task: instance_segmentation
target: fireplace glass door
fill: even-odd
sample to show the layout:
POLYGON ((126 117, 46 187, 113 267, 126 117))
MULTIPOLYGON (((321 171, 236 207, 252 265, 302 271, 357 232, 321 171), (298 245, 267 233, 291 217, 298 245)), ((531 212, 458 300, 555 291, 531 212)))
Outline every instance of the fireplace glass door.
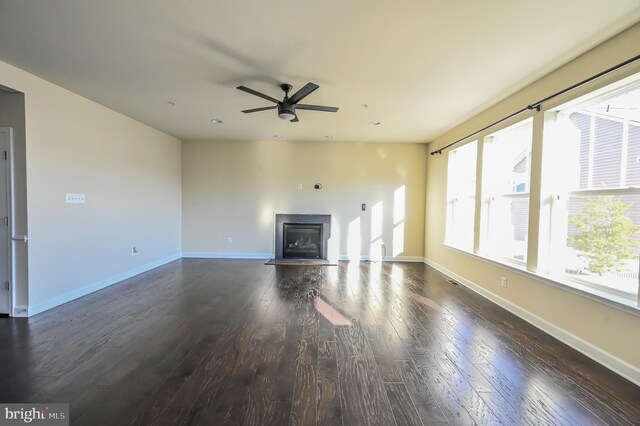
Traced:
POLYGON ((323 241, 322 235, 323 225, 311 223, 283 223, 283 258, 322 259, 323 255, 322 249, 323 241))

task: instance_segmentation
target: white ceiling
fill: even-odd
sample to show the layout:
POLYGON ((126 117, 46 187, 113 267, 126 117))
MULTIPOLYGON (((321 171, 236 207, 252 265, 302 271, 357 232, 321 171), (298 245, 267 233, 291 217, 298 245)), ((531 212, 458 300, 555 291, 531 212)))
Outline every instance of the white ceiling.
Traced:
POLYGON ((530 1, 498 0, 408 0, 402 1, 368 0, 253 0, 108 0, 0 0, 0 59, 182 139, 261 140, 280 135, 289 140, 312 140, 357 141, 426 142, 640 20, 640 0, 540 0, 530 1), (341 107, 337 114, 300 110, 298 124, 278 119, 275 110, 243 115, 240 110, 270 105, 267 101, 234 89, 241 84, 281 99, 278 83, 287 81, 296 90, 311 80, 321 86, 303 102, 341 107), (224 124, 211 124, 210 118, 222 119, 224 124))

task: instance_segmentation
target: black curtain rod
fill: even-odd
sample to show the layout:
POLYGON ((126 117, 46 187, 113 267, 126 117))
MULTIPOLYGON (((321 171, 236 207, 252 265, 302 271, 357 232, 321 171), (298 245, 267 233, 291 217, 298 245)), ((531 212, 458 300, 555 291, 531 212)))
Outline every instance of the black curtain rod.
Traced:
POLYGON ((442 154, 442 151, 447 149, 461 142, 486 130, 526 111, 535 110, 540 111, 542 104, 556 97, 566 93, 586 84, 614 71, 640 59, 640 55, 637 55, 629 59, 575 84, 553 94, 529 105, 478 130, 443 147, 431 152, 430 155, 438 154, 442 154))

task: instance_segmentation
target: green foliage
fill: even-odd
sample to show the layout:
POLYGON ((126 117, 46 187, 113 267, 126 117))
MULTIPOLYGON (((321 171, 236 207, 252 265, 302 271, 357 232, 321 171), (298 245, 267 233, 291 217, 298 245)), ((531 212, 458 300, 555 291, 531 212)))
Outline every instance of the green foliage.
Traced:
POLYGON ((570 240, 577 248, 583 252, 582 256, 587 259, 587 269, 592 272, 601 275, 608 272, 620 271, 629 259, 636 257, 640 246, 640 242, 630 237, 640 231, 640 226, 634 225, 631 219, 625 215, 633 203, 623 203, 620 197, 606 195, 594 197, 581 197, 583 204, 580 213, 569 217, 569 222, 577 228, 577 234, 570 236, 570 240))

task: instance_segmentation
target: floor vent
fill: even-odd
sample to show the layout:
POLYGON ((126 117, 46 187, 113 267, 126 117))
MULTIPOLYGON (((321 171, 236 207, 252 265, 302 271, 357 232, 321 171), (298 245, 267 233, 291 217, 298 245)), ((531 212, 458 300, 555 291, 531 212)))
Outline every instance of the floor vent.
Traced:
POLYGON ((459 283, 451 279, 447 280, 448 283, 454 286, 456 286, 460 285, 459 283))

